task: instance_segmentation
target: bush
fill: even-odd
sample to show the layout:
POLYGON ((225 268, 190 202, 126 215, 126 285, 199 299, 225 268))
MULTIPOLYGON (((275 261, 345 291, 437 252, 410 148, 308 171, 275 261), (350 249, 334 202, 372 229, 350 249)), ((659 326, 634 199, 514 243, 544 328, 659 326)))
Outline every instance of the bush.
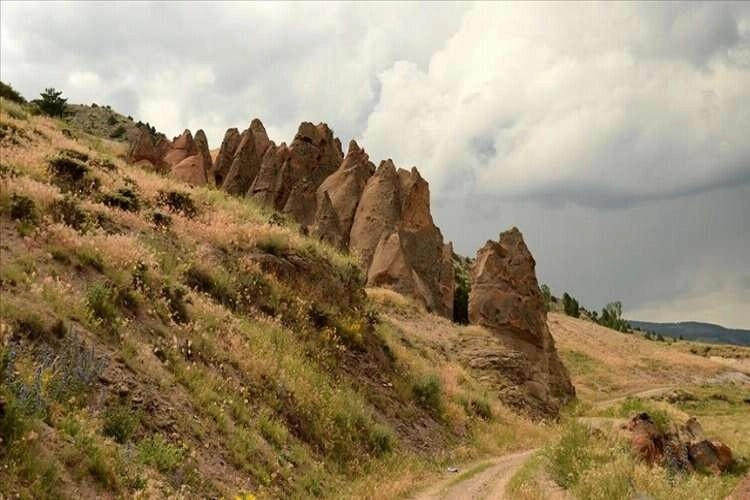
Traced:
POLYGON ((209 295, 221 304, 232 309, 237 305, 236 294, 231 282, 231 277, 220 268, 215 271, 197 264, 193 264, 186 272, 186 284, 191 287, 209 295))
POLYGON ((146 465, 153 466, 163 473, 175 470, 181 464, 183 457, 183 450, 170 444, 160 435, 153 435, 143 439, 137 446, 137 452, 140 462, 146 465))
POLYGON ((59 154, 63 156, 77 160, 81 162, 88 162, 89 158, 89 154, 73 149, 66 148, 59 150, 59 154))
POLYGON ((137 194, 132 188, 120 188, 112 192, 104 194, 101 199, 104 204, 110 207, 117 208, 125 211, 136 212, 140 209, 140 202, 137 194))
POLYGON ((156 201, 158 205, 166 207, 169 210, 173 212, 180 213, 189 218, 194 217, 197 213, 196 207, 192 199, 188 193, 173 191, 167 191, 159 190, 156 201))
POLYGON ((61 222, 77 230, 85 228, 90 222, 90 216, 86 211, 80 208, 74 198, 68 195, 61 199, 53 201, 50 206, 50 211, 55 222, 61 222))
POLYGON ((110 138, 115 139, 121 138, 122 137, 126 134, 127 130, 124 126, 120 125, 110 134, 110 138))
POLYGON ((34 223, 37 221, 38 217, 34 201, 30 198, 26 196, 13 193, 11 197, 10 212, 10 218, 21 222, 34 223))
POLYGON ((100 183, 99 179, 92 175, 88 166, 80 160, 64 155, 59 155, 49 160, 48 169, 54 182, 62 191, 85 194, 98 190, 100 183))
POLYGON ((414 383, 412 390, 413 394, 418 405, 426 409, 434 411, 439 411, 442 407, 442 390, 440 381, 438 377, 434 375, 429 375, 414 383))
POLYGON ((108 117, 107 124, 111 126, 117 124, 117 118, 113 115, 111 115, 108 117))
POLYGON ((118 310, 115 304, 115 292, 112 287, 100 283, 90 287, 86 295, 87 305, 94 317, 109 325, 113 324, 118 319, 118 310))
POLYGON ((118 443, 123 444, 129 441, 137 429, 140 423, 141 415, 139 411, 136 411, 124 405, 118 404, 109 407, 104 411, 103 416, 104 421, 103 426, 103 431, 104 435, 111 437, 118 443))
POLYGON ((262 239, 258 239, 255 244, 258 249, 266 253, 276 256, 283 256, 289 246, 288 234, 280 232, 271 232, 264 235, 262 239))
POLYGON ((185 298, 187 294, 186 290, 181 287, 165 285, 162 289, 162 294, 166 301, 170 311, 170 318, 177 323, 186 323, 189 319, 185 298))
POLYGON ((58 91, 53 88, 46 88, 45 91, 40 94, 41 100, 37 101, 39 107, 42 112, 50 116, 57 117, 63 117, 65 110, 67 99, 62 97, 62 91, 58 91))
POLYGON ((21 104, 25 103, 26 101, 20 93, 13 89, 11 85, 0 81, 0 97, 4 98, 11 101, 21 104))
POLYGON ((172 219, 170 215, 157 211, 153 211, 150 217, 151 222, 158 228, 166 228, 170 226, 172 222, 172 219))

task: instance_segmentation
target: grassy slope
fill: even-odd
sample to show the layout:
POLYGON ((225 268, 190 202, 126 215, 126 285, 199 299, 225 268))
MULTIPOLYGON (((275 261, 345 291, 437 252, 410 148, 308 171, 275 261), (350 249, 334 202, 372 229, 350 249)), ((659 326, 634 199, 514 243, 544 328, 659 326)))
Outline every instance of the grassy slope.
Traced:
POLYGON ((550 328, 562 357, 570 371, 580 399, 579 403, 563 421, 562 438, 548 446, 513 478, 508 490, 514 498, 533 499, 548 497, 553 482, 563 485, 577 499, 626 499, 638 494, 645 494, 656 499, 692 499, 700 491, 700 498, 723 499, 746 470, 750 459, 750 406, 746 401, 750 396, 750 385, 742 381, 750 369, 744 364, 750 349, 715 345, 708 353, 724 356, 709 356, 701 345, 690 342, 664 343, 647 340, 637 335, 620 333, 583 320, 552 312, 549 316, 550 328), (699 419, 707 436, 720 439, 732 448, 737 464, 731 474, 718 477, 708 474, 674 475, 659 467, 650 467, 633 460, 617 426, 626 418, 639 411, 646 411, 667 427, 684 422, 692 415, 699 419), (671 403, 656 391, 649 395, 636 394, 668 386, 667 395, 675 390, 683 396, 671 403), (585 422, 606 432, 593 432, 580 422, 585 422))
MULTIPOLYGON (((438 345, 421 345, 415 332, 394 322, 363 294, 361 272, 349 257, 300 234, 296 227, 245 200, 231 198, 216 190, 194 188, 122 163, 123 144, 77 132, 73 138, 63 134, 64 122, 29 115, 23 108, 1 100, 0 181, 0 334, 2 339, 0 401, 0 494, 34 498, 55 494, 72 497, 163 496, 180 493, 190 496, 230 496, 246 491, 262 497, 355 496, 391 496, 404 493, 446 462, 538 443, 551 431, 510 414, 482 385, 441 353, 438 345), (63 173, 48 169, 53 159, 63 173)), ((434 319, 414 309, 411 313, 429 325, 434 319)))

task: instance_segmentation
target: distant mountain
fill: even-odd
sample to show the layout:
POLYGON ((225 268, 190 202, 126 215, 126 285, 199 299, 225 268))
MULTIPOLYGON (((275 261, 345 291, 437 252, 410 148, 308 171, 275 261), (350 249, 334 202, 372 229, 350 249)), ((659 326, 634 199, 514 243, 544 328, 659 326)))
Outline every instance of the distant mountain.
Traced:
POLYGON ((691 340, 715 343, 742 345, 750 345, 750 330, 725 328, 719 325, 709 323, 695 322, 661 323, 627 320, 632 329, 636 329, 652 331, 667 336, 677 338, 681 336, 687 340, 691 340))

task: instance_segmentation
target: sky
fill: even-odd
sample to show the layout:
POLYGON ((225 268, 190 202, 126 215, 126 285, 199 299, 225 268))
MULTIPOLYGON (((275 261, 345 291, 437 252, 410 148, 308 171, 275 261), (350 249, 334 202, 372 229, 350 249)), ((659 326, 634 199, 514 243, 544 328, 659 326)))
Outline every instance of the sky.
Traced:
POLYGON ((738 328, 750 328, 750 3, 332 3, 1 3, 0 8, 0 78, 30 98, 49 86, 61 89, 71 102, 108 104, 122 113, 153 124, 169 136, 203 127, 215 148, 228 127, 246 128, 254 116, 261 119, 275 142, 291 141, 300 121, 327 122, 344 144, 354 137, 376 163, 391 157, 399 167, 416 166, 430 183, 434 219, 458 252, 468 256, 511 225, 520 228, 536 260, 538 277, 559 295, 567 291, 590 309, 620 299, 626 318, 656 321, 707 321, 738 328))

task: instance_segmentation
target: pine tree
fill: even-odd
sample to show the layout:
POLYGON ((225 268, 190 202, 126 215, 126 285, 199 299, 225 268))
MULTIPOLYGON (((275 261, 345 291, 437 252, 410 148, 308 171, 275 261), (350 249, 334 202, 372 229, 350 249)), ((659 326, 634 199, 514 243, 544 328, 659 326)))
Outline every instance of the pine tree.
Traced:
POLYGON ((62 91, 58 91, 54 88, 46 88, 45 91, 40 94, 41 99, 38 103, 40 109, 47 115, 55 117, 62 117, 64 114, 67 98, 61 98, 62 91))

